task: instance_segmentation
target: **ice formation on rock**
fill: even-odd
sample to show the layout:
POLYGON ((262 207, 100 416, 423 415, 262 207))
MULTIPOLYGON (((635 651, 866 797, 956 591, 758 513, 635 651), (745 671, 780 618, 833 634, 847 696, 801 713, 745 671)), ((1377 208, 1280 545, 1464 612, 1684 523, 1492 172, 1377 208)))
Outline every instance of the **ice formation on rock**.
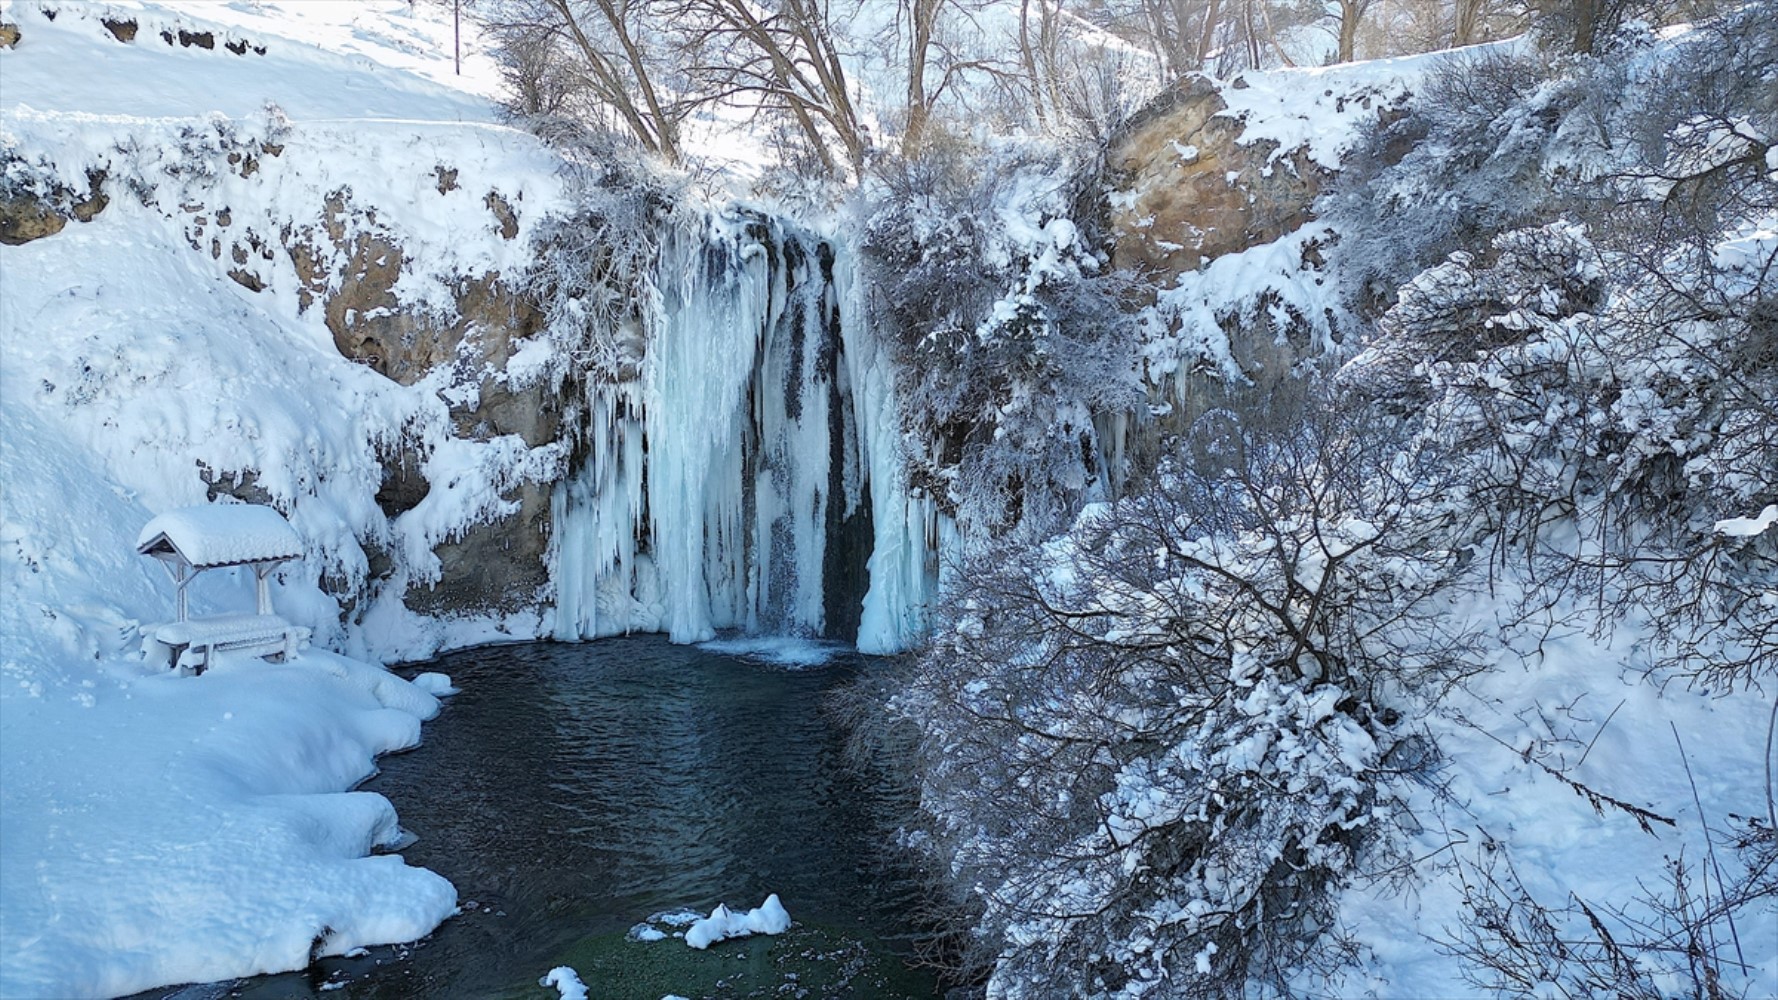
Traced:
POLYGON ((936 580, 937 514, 929 499, 913 497, 907 488, 892 366, 857 315, 850 268, 832 243, 764 215, 733 211, 710 217, 702 228, 670 234, 663 243, 654 297, 645 310, 645 352, 637 379, 588 386, 584 461, 554 496, 557 638, 572 640, 636 631, 665 631, 677 642, 708 641, 718 629, 853 638, 865 651, 886 652, 906 646, 936 580))

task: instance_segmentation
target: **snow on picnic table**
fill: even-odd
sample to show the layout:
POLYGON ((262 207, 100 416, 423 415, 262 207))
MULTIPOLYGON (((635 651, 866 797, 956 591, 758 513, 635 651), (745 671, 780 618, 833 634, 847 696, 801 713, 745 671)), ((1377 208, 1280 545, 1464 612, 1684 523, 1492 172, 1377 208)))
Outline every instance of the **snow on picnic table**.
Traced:
POLYGON ((196 646, 219 646, 232 643, 276 640, 282 642, 291 627, 285 619, 276 615, 242 614, 228 614, 159 625, 153 631, 154 638, 166 644, 196 646))

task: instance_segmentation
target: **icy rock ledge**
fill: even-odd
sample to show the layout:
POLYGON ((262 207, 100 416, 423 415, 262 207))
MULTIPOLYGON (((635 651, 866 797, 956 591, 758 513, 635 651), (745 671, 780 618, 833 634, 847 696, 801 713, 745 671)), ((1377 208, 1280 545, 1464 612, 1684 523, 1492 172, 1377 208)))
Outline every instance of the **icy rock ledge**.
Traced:
POLYGON ((775 893, 768 896, 760 906, 743 914, 732 913, 724 904, 718 904, 709 916, 693 923, 685 933, 685 941, 692 948, 702 950, 719 941, 756 934, 777 935, 789 929, 791 919, 775 893))

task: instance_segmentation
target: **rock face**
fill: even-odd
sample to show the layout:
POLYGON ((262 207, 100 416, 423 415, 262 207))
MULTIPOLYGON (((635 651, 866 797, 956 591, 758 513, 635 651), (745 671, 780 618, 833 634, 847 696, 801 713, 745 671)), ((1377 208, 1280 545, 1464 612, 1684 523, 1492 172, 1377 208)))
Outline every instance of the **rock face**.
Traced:
MULTIPOLYGON (((1114 264, 1139 276, 1159 321, 1149 328, 1159 343, 1148 376, 1154 418, 1124 446, 1140 466, 1166 437, 1190 427, 1203 412, 1224 407, 1264 407, 1283 381, 1324 355, 1341 334, 1324 296, 1323 253, 1332 235, 1313 231, 1314 202, 1334 175, 1304 147, 1283 148, 1229 107, 1243 81, 1222 84, 1200 75, 1183 79, 1134 117, 1112 140, 1107 151, 1108 217, 1114 264), (1219 258, 1258 250, 1250 280, 1230 280, 1225 267, 1201 284, 1192 280, 1219 258)), ((1352 103, 1351 116, 1371 113, 1371 103, 1352 103)))
POLYGON ((93 171, 88 174, 89 190, 83 195, 58 186, 45 197, 26 191, 0 191, 0 244, 16 246, 60 232, 71 218, 84 223, 90 221, 109 204, 109 198, 101 191, 106 174, 101 171, 93 171))
MULTIPOLYGON (((480 442, 512 434, 534 449, 564 437, 562 402, 551 384, 512 385, 503 374, 518 342, 542 328, 539 307, 497 271, 439 276, 450 292, 445 301, 428 307, 401 302, 396 289, 413 256, 396 230, 378 219, 376 207, 355 205, 349 190, 335 191, 315 207, 314 221, 267 225, 264 218, 217 201, 212 191, 197 187, 167 200, 161 210, 179 220, 189 249, 217 263, 218 272, 252 293, 264 293, 294 269, 298 310, 319 313, 341 355, 408 387, 432 378, 448 405, 455 437, 480 442)), ((473 525, 435 549, 444 568, 437 584, 412 586, 402 599, 412 610, 433 614, 508 612, 535 606, 549 579, 551 483, 516 482, 503 498, 516 503, 516 513, 494 523, 473 525)), ((0 243, 16 245, 58 234, 73 221, 88 222, 107 207, 106 173, 92 170, 86 191, 71 190, 46 179, 0 188, 0 243)), ((412 447, 382 456, 384 482, 375 499, 390 520, 414 508, 432 488, 412 447)), ((284 147, 271 141, 227 141, 215 165, 243 181, 258 178, 262 168, 284 155, 284 147)), ((258 469, 202 469, 212 497, 225 493, 259 503, 270 499, 257 485, 258 469)), ((516 239, 519 216, 504 196, 490 190, 485 198, 486 239, 516 239)), ((363 539, 370 558, 370 588, 388 585, 396 567, 374 540, 363 539)), ((350 611, 365 597, 338 581, 326 581, 350 611)), ((456 169, 440 164, 436 179, 441 196, 455 188, 456 169)))
MULTIPOLYGON (((378 224, 375 210, 353 205, 348 192, 334 192, 323 204, 319 223, 281 234, 300 283, 299 308, 319 308, 341 354, 405 385, 413 385, 443 369, 450 371, 452 410, 457 436, 478 441, 514 433, 533 449, 563 435, 561 399, 543 383, 517 389, 500 377, 518 342, 541 329, 544 318, 534 302, 513 289, 498 272, 457 277, 451 290, 455 308, 433 311, 404 306, 393 293, 407 257, 399 240, 378 224)), ((443 566, 443 579, 431 586, 411 588, 402 598, 409 609, 428 614, 510 612, 534 605, 537 593, 548 584, 551 484, 521 483, 505 499, 518 501, 518 511, 501 521, 477 525, 435 549, 443 566)), ((391 519, 416 505, 430 488, 410 454, 394 454, 385 458, 385 482, 377 500, 391 519)), ((493 208, 506 202, 490 194, 490 228, 504 230, 517 224, 493 208)), ((437 173, 441 195, 453 189, 456 171, 441 166, 437 173)))
POLYGON ((1229 108, 1215 83, 1202 75, 1182 80, 1136 116, 1112 141, 1107 161, 1114 189, 1110 220, 1115 234, 1114 265, 1141 273, 1159 287, 1170 285, 1179 274, 1198 268, 1204 261, 1276 240, 1312 219, 1311 205, 1330 175, 1299 149, 1275 157, 1279 144, 1268 139, 1242 144, 1243 122, 1220 113, 1229 108))

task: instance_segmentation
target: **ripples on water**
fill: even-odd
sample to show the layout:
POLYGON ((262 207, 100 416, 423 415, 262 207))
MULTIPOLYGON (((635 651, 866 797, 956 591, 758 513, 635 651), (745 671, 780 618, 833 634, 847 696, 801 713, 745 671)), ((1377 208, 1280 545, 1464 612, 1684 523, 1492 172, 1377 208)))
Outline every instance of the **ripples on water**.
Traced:
POLYGON ((646 636, 574 645, 542 644, 493 647, 454 654, 415 668, 447 671, 462 690, 426 728, 419 750, 382 760, 383 772, 363 787, 387 795, 419 842, 403 852, 409 862, 441 872, 475 905, 413 949, 376 949, 365 958, 327 960, 305 973, 256 979, 219 994, 262 998, 549 996, 535 982, 576 941, 623 931, 659 910, 685 906, 707 911, 719 901, 746 908, 777 892, 795 919, 906 949, 913 884, 887 860, 883 849, 905 800, 878 776, 863 776, 845 761, 845 735, 826 706, 830 691, 871 664, 853 654, 796 670, 646 636), (316 992, 322 983, 343 981, 344 991, 316 992))

